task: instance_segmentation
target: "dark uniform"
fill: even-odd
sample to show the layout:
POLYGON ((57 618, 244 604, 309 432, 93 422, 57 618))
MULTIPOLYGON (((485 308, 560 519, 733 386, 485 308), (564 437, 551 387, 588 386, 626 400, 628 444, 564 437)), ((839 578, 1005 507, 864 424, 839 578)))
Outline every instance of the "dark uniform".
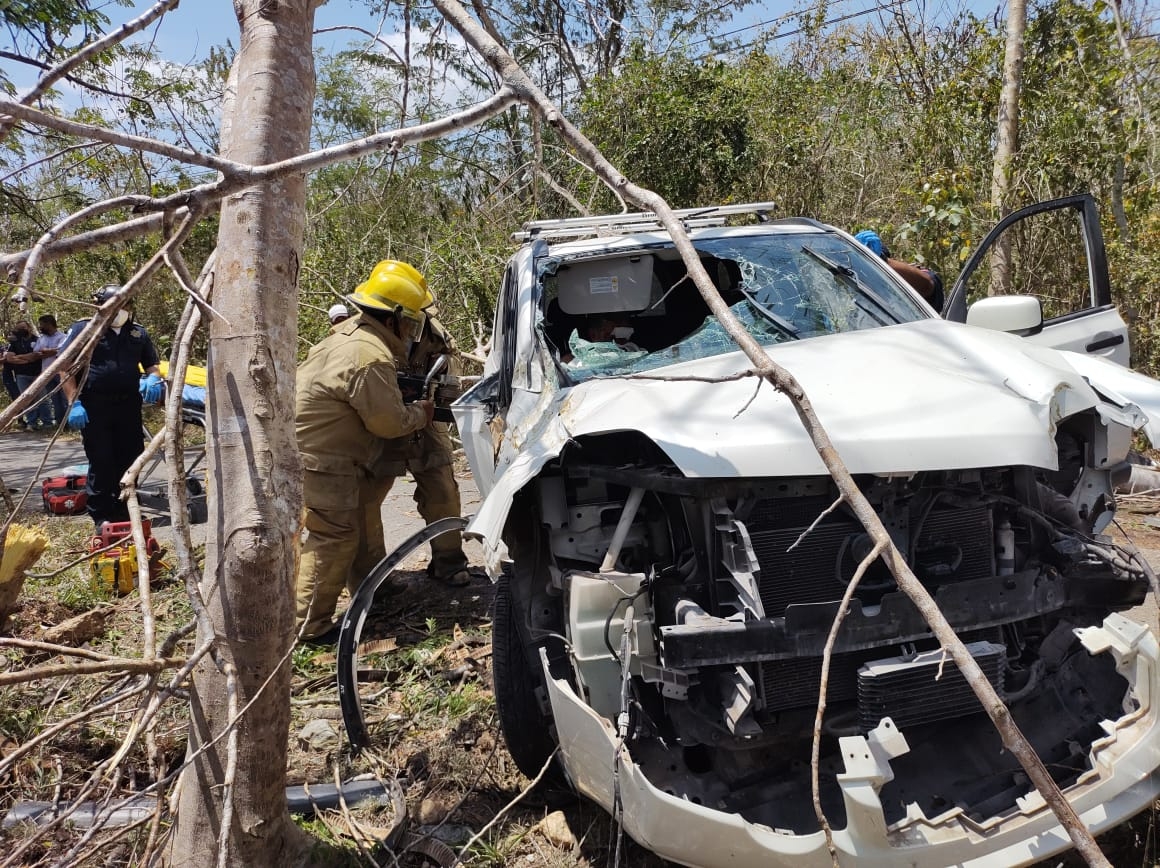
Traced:
MULTIPOLYGON (((19 364, 11 362, 6 363, 6 368, 11 370, 16 389, 16 397, 20 396, 40 374, 40 360, 36 359, 32 361, 19 364)), ((10 336, 10 342, 6 351, 19 356, 26 355, 34 352, 34 340, 30 334, 14 332, 10 336)), ((39 406, 35 404, 27 410, 22 418, 26 427, 31 429, 34 424, 39 421, 40 411, 39 406)))
MULTIPOLYGON (((85 409, 89 420, 82 430, 83 445, 89 464, 87 477, 88 513, 97 526, 106 521, 120 522, 129 520, 128 506, 120 497, 120 479, 144 449, 140 379, 142 370, 159 364, 158 354, 144 327, 130 321, 120 328, 120 334, 108 327, 94 349, 86 376, 83 371, 75 378, 80 388, 78 399, 85 409)), ((87 319, 73 324, 63 347, 70 343, 87 324, 87 319)))

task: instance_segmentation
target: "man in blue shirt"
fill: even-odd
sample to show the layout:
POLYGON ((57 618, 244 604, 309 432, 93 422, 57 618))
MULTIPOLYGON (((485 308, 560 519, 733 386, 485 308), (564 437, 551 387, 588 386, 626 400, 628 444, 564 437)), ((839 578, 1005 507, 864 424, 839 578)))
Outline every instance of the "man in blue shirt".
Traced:
MULTIPOLYGON (((143 450, 142 400, 153 403, 162 399, 163 387, 159 372, 159 357, 144 327, 132 322, 129 307, 122 307, 95 346, 87 365, 75 378, 68 376, 62 378, 62 389, 71 406, 68 417, 68 426, 81 429, 85 452, 89 462, 87 478, 88 512, 98 529, 105 522, 129 521, 128 507, 120 497, 120 479, 143 450), (142 370, 149 376, 141 380, 142 370)), ((102 287, 92 298, 99 307, 120 291, 116 285, 102 287)), ((72 326, 61 350, 68 346, 90 321, 82 320, 72 326)))

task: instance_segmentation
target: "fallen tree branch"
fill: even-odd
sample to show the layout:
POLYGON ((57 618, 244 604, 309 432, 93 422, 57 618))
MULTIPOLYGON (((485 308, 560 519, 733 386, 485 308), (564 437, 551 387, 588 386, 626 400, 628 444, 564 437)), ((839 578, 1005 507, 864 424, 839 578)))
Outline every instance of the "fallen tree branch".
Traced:
POLYGON ((90 649, 59 645, 45 642, 15 638, 0 638, 0 647, 11 647, 55 655, 70 656, 99 661, 122 659, 90 649))
MULTIPOLYGON (((854 594, 867 569, 880 556, 886 545, 878 542, 859 564, 852 578, 848 583, 831 626, 823 651, 818 701, 813 729, 811 752, 811 793, 815 814, 824 833, 834 868, 839 868, 839 855, 833 839, 833 832, 821 804, 819 775, 820 745, 827 697, 829 674, 833 651, 840 628, 854 594)), ((840 503, 840 498, 830 509, 840 503)))
POLYGON ((0 762, 0 776, 6 774, 18 761, 40 745, 50 740, 58 734, 90 718, 97 716, 147 689, 147 684, 143 681, 136 685, 88 707, 65 719, 43 729, 30 739, 7 753, 0 762))
POLYGON ((558 746, 547 759, 539 772, 520 793, 502 808, 477 832, 465 843, 461 849, 455 865, 461 864, 464 858, 472 846, 478 841, 532 791, 548 772, 556 758, 559 751, 558 746))
POLYGON ((187 658, 156 658, 149 660, 126 658, 110 658, 103 660, 91 661, 87 663, 49 664, 19 671, 0 673, 0 687, 43 679, 59 677, 117 672, 125 674, 151 673, 184 666, 187 658))

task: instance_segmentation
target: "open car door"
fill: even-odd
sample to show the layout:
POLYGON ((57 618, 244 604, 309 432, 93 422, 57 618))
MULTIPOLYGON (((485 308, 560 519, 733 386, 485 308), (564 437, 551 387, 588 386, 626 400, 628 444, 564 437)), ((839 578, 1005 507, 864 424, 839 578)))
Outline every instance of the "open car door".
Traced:
POLYGON ((1130 350, 1126 324, 1112 303, 1107 262, 1096 202, 1091 195, 1081 194, 1039 203, 1009 214, 991 230, 965 265, 944 306, 943 316, 950 321, 967 322, 971 305, 998 295, 1029 296, 1039 299, 1043 322, 1020 332, 1036 343, 1104 358, 1128 366, 1130 350), (1008 280, 1002 281, 993 271, 993 254, 1000 244, 1007 246, 1008 280))
POLYGON ((485 361, 482 379, 454 403, 451 409, 478 488, 485 498, 516 452, 504 443, 510 434, 499 420, 511 411, 513 403, 534 403, 541 385, 532 361, 532 305, 528 300, 535 291, 535 271, 530 263, 546 254, 546 244, 542 241, 521 249, 506 270, 497 304, 492 336, 492 347, 485 361), (520 321, 520 311, 525 311, 525 322, 520 321))

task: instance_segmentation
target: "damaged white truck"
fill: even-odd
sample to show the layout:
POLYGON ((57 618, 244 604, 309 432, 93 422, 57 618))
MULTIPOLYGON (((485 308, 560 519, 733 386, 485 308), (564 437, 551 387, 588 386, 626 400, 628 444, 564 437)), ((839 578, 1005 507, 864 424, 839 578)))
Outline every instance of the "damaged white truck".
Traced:
MULTIPOLYGON (((823 649, 843 591, 872 543, 845 507, 787 398, 743 374, 751 365, 707 309, 670 240, 651 214, 530 223, 505 275, 484 377, 452 407, 484 502, 469 526, 483 541, 498 588, 493 634, 494 687, 503 733, 519 769, 534 777, 552 756, 570 785, 617 816, 635 841, 673 862, 698 866, 819 866, 832 864, 811 800, 810 753, 823 649)), ((1159 790, 1158 641, 1148 628, 1121 613, 1143 602, 1149 586, 1140 560, 1104 534, 1115 514, 1114 477, 1123 470, 1134 433, 1160 417, 1158 384, 1128 370, 1126 328, 1108 299, 1107 271, 1092 199, 1075 196, 1031 209, 1063 216, 1078 229, 1091 294, 1085 307, 1044 319, 1038 300, 1024 296, 987 299, 967 308, 963 280, 951 291, 943 320, 882 261, 841 230, 806 219, 770 219, 764 204, 679 212, 705 268, 741 323, 803 386, 836 447, 913 569, 976 659, 1084 822, 1097 834, 1149 806, 1159 790)), ((917 612, 879 562, 862 579, 834 646, 820 756, 820 796, 843 866, 1016 865, 1043 859, 1070 844, 917 612)))

